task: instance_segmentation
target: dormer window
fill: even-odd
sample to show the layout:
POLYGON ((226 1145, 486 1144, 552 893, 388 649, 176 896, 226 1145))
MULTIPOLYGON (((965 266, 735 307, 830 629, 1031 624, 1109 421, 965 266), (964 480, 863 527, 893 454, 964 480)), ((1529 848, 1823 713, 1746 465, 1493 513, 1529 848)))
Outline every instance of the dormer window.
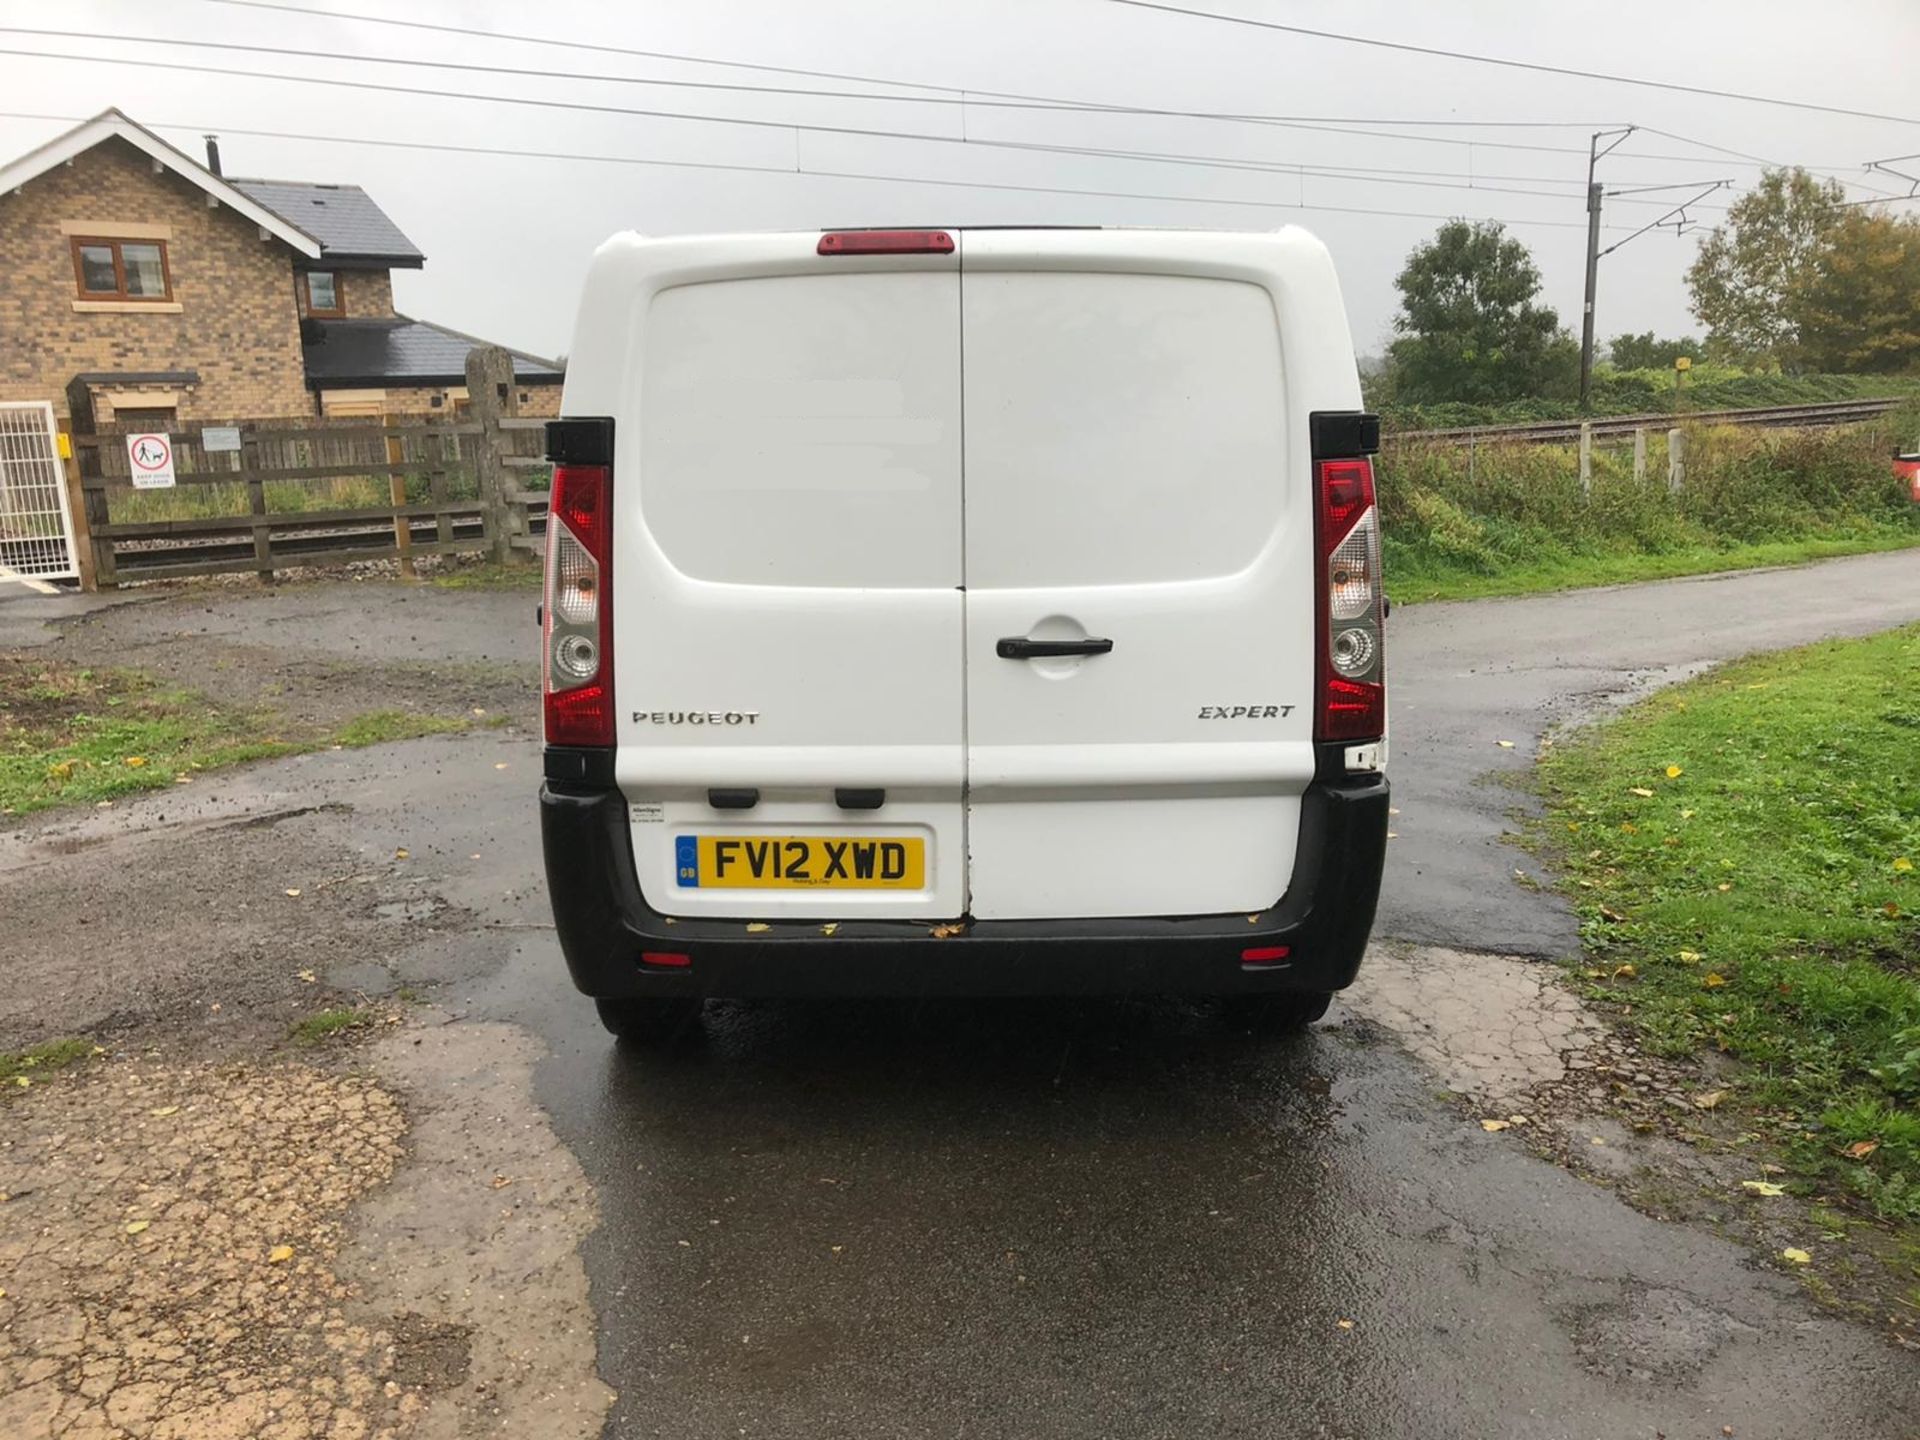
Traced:
POLYGON ((344 315, 344 304, 338 290, 336 273, 328 271, 308 271, 305 276, 309 315, 338 318, 344 315))
POLYGON ((166 302, 172 299, 165 243, 161 241, 76 237, 71 242, 78 298, 91 301, 166 302))

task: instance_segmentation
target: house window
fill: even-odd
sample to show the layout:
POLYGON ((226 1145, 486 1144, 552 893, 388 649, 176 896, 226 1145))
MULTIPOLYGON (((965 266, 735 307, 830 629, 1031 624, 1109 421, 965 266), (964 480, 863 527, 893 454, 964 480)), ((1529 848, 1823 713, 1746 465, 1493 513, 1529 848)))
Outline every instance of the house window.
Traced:
POLYGON ((311 271, 306 274, 308 309, 310 314, 326 316, 341 316, 345 312, 337 289, 336 276, 333 272, 311 271))
POLYGON ((157 241, 74 238, 72 245, 78 295, 83 299, 117 301, 169 301, 172 297, 165 242, 157 241))

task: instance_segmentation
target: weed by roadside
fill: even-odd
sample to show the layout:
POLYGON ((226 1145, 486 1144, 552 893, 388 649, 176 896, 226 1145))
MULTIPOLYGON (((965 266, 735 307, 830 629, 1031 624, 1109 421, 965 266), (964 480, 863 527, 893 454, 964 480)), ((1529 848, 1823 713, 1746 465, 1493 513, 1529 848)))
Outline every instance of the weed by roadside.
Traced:
POLYGON ((1796 1193, 1864 1208, 1887 1222, 1920 1223, 1920 852, 1920 626, 1859 640, 1829 643, 1736 663, 1652 697, 1592 733, 1551 749, 1541 767, 1550 802, 1542 834, 1560 854, 1586 942, 1585 978, 1653 1052, 1677 1057, 1715 1050, 1742 1063, 1718 1108, 1777 1149, 1796 1193))
POLYGON ((61 803, 93 803, 190 782, 195 775, 221 766, 291 754, 333 744, 355 747, 469 728, 470 717, 386 709, 355 715, 330 730, 293 725, 270 710, 223 707, 182 688, 167 687, 137 670, 77 668, 40 657, 0 657, 0 815, 22 815, 61 803))
POLYGON ((537 563, 498 565, 490 561, 470 564, 447 564, 431 577, 431 584, 444 589, 465 589, 540 590, 543 577, 542 570, 537 563))
POLYGON ((0 1086, 27 1088, 37 1078, 66 1069, 100 1052, 90 1039, 70 1037, 43 1043, 18 1052, 0 1054, 0 1086))
POLYGON ((303 1044, 315 1044, 343 1031, 368 1027, 376 1023, 378 1016, 373 1008, 364 1006, 329 1008, 305 1017, 290 1028, 290 1037, 303 1044))

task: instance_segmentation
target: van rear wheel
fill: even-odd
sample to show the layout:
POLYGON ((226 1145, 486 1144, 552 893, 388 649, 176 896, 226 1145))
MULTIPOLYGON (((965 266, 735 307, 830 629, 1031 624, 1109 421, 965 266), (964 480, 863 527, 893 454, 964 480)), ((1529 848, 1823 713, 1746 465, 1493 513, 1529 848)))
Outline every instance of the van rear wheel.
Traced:
POLYGON ((1257 1033, 1276 1034, 1298 1032, 1325 1015, 1331 1004, 1332 992, 1281 992, 1227 997, 1226 1012, 1236 1024, 1257 1033))
POLYGON ((594 1002, 602 1025, 623 1043, 638 1045, 663 1045, 699 1031, 702 1003, 699 999, 676 998, 596 998, 594 1002))

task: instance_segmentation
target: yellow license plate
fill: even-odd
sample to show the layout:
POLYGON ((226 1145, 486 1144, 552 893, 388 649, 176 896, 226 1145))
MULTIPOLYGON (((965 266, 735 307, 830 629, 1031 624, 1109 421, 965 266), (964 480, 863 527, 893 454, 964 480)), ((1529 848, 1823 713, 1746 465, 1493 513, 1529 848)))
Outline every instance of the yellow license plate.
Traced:
POLYGON ((825 836, 763 836, 685 835, 676 837, 676 879, 682 888, 758 888, 921 889, 925 878, 925 841, 923 837, 825 836))

